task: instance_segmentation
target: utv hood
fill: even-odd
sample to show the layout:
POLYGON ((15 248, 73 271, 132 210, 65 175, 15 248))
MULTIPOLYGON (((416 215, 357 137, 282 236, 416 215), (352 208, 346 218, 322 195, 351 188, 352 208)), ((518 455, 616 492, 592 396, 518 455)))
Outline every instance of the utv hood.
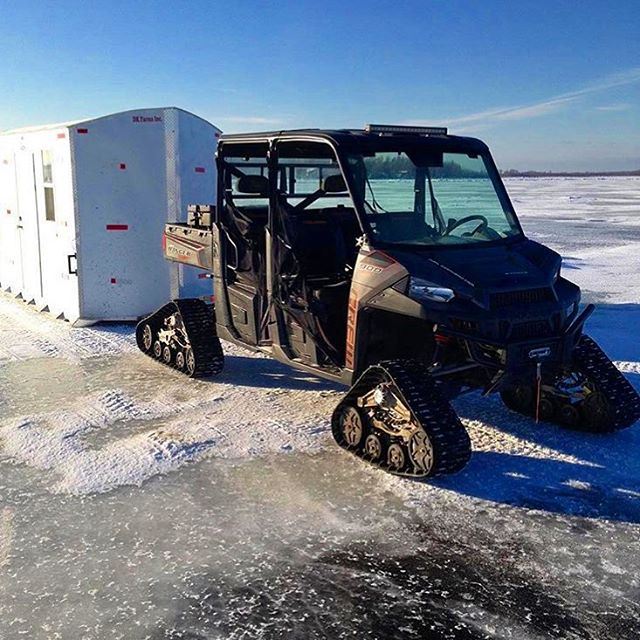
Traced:
POLYGON ((433 249, 426 247, 415 250, 386 250, 386 252, 403 265, 412 277, 420 278, 436 285, 450 288, 457 292, 476 297, 480 291, 493 291, 534 288, 552 285, 559 271, 561 263, 560 255, 548 248, 528 239, 523 239, 515 242, 485 246, 449 246, 433 249))

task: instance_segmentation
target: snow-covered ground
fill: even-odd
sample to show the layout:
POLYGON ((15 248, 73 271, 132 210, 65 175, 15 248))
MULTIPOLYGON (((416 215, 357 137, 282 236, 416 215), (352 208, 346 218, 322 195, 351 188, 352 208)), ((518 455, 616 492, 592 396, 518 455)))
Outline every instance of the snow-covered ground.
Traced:
MULTIPOLYGON (((640 425, 611 436, 584 435, 536 423, 503 409, 498 399, 468 396, 455 402, 473 440, 474 458, 461 474, 429 483, 399 479, 363 465, 333 445, 327 421, 342 389, 294 372, 270 360, 227 345, 227 367, 216 380, 190 381, 144 357, 136 350, 130 325, 75 329, 0 294, 0 638, 128 639, 195 638, 398 638, 631 639, 640 637, 640 425)), ((513 179, 506 182, 527 233, 565 254, 564 273, 584 288, 585 298, 601 304, 588 327, 636 387, 640 387, 640 179, 513 179)))

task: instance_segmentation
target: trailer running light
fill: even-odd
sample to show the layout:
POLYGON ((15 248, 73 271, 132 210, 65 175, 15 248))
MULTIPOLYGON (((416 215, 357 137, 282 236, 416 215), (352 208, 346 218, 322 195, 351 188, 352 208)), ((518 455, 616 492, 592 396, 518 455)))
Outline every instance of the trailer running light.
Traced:
POLYGON ((78 134, 86 134, 88 133, 88 129, 86 128, 78 128, 77 131, 78 134))
POLYGON ((126 170, 126 164, 124 163, 120 163, 119 165, 119 169, 122 170, 126 170))
POLYGON ((64 133, 58 133, 57 136, 58 139, 62 139, 66 138, 66 134, 64 133))
POLYGON ((449 130, 445 127, 429 127, 415 126, 393 125, 388 125, 368 124, 364 126, 367 133, 383 135, 392 135, 396 134, 401 135, 418 135, 427 136, 431 135, 440 136, 446 136, 449 130))
POLYGON ((130 228, 128 224, 107 224, 106 226, 106 230, 109 231, 126 231, 130 228))
POLYGON ((205 168, 203 167, 195 167, 194 171, 197 173, 205 173, 205 168))
POLYGON ((117 282, 116 278, 112 278, 114 277, 110 278, 110 283, 112 284, 116 284, 117 282))

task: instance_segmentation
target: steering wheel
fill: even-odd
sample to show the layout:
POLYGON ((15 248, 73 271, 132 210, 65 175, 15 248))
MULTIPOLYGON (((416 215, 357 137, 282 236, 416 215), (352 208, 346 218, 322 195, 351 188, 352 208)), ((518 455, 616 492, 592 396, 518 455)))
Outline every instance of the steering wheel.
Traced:
POLYGON ((444 231, 443 236, 448 236, 452 231, 466 223, 472 220, 480 220, 481 223, 471 232, 471 236, 482 228, 488 226, 488 221, 486 217, 481 215, 476 214, 464 217, 458 220, 447 226, 447 229, 444 231))

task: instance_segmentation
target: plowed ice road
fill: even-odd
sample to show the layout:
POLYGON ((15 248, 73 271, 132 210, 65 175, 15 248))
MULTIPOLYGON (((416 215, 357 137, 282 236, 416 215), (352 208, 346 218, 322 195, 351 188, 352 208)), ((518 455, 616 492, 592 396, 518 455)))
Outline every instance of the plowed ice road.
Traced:
MULTIPOLYGON (((473 439, 474 458, 461 474, 429 483, 398 479, 358 462, 332 444, 328 419, 343 390, 227 345, 226 372, 218 379, 192 382, 144 357, 134 346, 132 326, 112 325, 76 330, 4 294, 0 295, 0 639, 107 639, 446 638, 460 640, 485 638, 630 640, 640 637, 640 425, 611 436, 586 435, 532 422, 503 408, 497 397, 466 396, 455 403, 473 439)), ((640 381, 640 179, 514 179, 507 184, 527 233, 564 253, 564 273, 583 287, 585 300, 600 304, 588 328, 637 388, 640 381)))

